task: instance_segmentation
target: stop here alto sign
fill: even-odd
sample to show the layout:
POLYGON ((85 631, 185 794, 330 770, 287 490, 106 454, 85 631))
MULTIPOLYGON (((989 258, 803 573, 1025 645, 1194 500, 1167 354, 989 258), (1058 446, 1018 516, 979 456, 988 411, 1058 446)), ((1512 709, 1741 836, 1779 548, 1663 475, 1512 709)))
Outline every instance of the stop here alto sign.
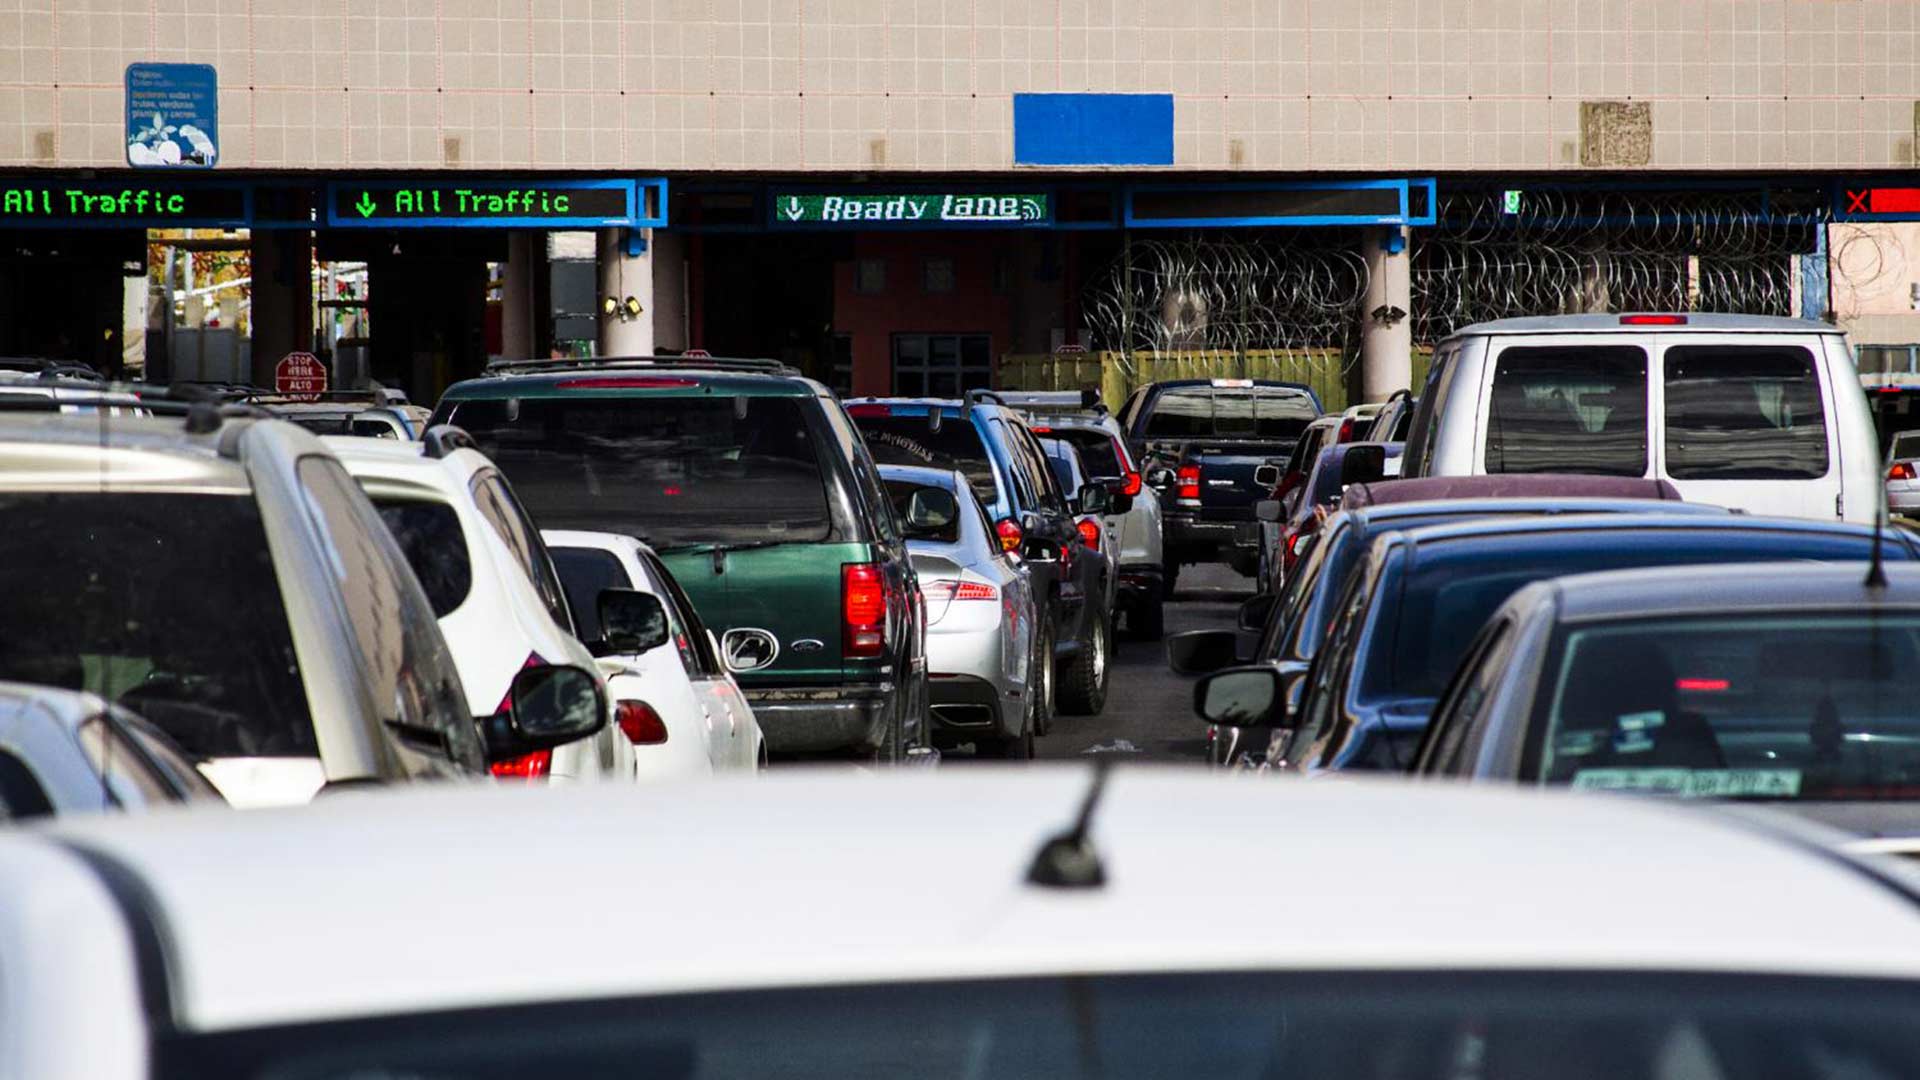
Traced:
POLYGON ((324 393, 328 387, 328 373, 324 364, 313 354, 301 351, 287 353, 277 364, 275 370, 275 389, 278 393, 291 395, 324 393))

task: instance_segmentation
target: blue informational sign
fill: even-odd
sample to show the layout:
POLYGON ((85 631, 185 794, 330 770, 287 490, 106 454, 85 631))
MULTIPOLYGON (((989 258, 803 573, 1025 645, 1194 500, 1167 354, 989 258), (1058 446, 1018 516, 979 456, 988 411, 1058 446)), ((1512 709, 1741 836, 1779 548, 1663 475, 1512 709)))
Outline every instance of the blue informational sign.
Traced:
POLYGON ((1014 162, 1019 165, 1092 166, 1161 166, 1174 164, 1174 106, 1171 94, 1018 93, 1014 95, 1014 162))
POLYGON ((211 65, 176 63, 137 63, 127 66, 125 79, 127 163, 136 168, 214 168, 218 157, 218 93, 216 69, 211 65))

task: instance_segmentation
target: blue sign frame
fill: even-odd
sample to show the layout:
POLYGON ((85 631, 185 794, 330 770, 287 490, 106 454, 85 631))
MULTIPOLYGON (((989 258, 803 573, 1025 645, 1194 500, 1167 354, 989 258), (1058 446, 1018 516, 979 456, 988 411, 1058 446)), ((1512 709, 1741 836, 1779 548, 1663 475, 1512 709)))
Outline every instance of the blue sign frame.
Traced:
POLYGON ((218 76, 211 64, 169 63, 132 63, 124 71, 125 157, 128 165, 133 168, 194 171, 213 168, 218 162, 218 76))
POLYGON ((1126 185, 1122 197, 1122 226, 1129 228, 1209 228, 1383 225, 1423 226, 1437 223, 1437 178, 1409 179, 1276 182, 1248 182, 1225 184, 1159 183, 1126 185), (1135 215, 1135 195, 1144 192, 1195 193, 1237 191, 1259 192, 1334 191, 1375 191, 1392 190, 1399 197, 1397 214, 1334 214, 1168 218, 1140 218, 1135 215), (1424 187, 1427 199, 1425 213, 1415 216, 1411 211, 1411 188, 1424 187))
POLYGON ((327 181, 324 194, 326 227, 398 229, 429 228, 531 228, 558 230, 610 227, 641 228, 665 228, 668 216, 668 183, 665 178, 633 179, 569 179, 553 180, 498 178, 471 180, 457 176, 426 175, 412 180, 327 181), (438 217, 380 215, 346 217, 337 212, 339 191, 390 191, 456 185, 476 190, 515 191, 533 187, 551 191, 618 190, 625 194, 625 212, 619 216, 565 218, 548 215, 438 217), (643 187, 653 194, 654 213, 643 212, 647 204, 640 198, 643 187))

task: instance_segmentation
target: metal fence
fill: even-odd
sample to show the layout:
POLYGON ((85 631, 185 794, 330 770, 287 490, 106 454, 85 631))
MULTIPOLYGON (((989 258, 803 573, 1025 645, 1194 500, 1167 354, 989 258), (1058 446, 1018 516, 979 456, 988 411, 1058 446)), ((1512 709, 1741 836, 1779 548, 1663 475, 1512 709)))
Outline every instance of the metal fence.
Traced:
MULTIPOLYGON (((1099 387, 1103 400, 1116 409, 1136 388, 1153 382, 1177 379, 1256 378, 1300 383, 1311 387, 1327 411, 1343 410, 1349 402, 1348 385, 1349 357, 1338 351, 1251 350, 1246 352, 1194 351, 1173 353, 1115 352, 1039 355, 1010 355, 1002 358, 997 384, 1000 388, 1022 390, 1077 390, 1099 387)), ((1423 383, 1430 354, 1423 351, 1414 354, 1412 386, 1423 383)))

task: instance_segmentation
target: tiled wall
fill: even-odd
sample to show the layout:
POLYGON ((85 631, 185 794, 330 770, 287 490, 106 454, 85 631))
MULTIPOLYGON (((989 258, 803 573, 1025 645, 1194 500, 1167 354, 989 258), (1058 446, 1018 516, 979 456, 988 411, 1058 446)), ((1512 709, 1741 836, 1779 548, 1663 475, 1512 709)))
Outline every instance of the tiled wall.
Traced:
POLYGON ((1176 94, 1176 168, 1251 170, 1577 168, 1582 99, 1651 100, 1655 169, 1912 166, 1920 64, 1920 0, 816 0, 0 0, 0 165, 114 166, 123 162, 122 70, 136 60, 211 62, 220 69, 222 163, 228 167, 411 167, 720 170, 996 170, 1011 167, 1011 94, 1017 91, 1156 91, 1176 94))

